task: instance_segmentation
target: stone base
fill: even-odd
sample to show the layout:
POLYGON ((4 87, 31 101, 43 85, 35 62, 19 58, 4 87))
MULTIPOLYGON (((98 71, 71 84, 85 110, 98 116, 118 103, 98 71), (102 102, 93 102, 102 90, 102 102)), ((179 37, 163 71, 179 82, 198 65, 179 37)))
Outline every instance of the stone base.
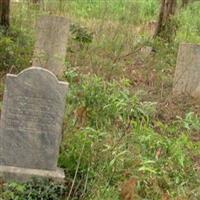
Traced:
POLYGON ((12 181, 21 182, 25 182, 29 181, 33 178, 52 179, 53 181, 61 183, 64 182, 65 175, 63 170, 58 168, 57 170, 53 171, 48 170, 32 169, 17 167, 8 166, 4 166, 0 165, 0 179, 7 182, 12 181))

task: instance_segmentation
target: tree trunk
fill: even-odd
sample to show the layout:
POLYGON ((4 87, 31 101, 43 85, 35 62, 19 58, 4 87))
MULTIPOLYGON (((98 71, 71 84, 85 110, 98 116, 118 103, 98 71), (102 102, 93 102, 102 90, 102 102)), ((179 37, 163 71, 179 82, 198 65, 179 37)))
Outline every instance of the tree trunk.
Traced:
POLYGON ((155 37, 160 36, 162 32, 164 32, 166 29, 166 27, 168 23, 171 19, 171 15, 172 16, 175 14, 176 8, 177 3, 176 0, 162 0, 161 5, 159 16, 159 18, 158 22, 154 36, 155 37))
POLYGON ((189 0, 182 0, 182 4, 181 7, 185 7, 189 2, 189 0))
POLYGON ((10 0, 0 0, 0 26, 2 26, 6 28, 8 28, 10 24, 9 16, 10 14, 10 0))
POLYGON ((32 3, 35 4, 39 4, 40 2, 40 0, 32 0, 32 3))

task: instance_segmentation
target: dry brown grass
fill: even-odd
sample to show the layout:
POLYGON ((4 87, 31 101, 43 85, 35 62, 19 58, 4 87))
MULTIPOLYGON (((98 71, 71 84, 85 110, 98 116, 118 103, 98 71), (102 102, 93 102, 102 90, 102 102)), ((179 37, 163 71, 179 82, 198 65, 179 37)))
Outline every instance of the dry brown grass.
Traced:
POLYGON ((121 187, 121 189, 120 196, 121 200, 134 200, 135 198, 135 189, 137 182, 137 180, 133 177, 123 183, 121 187))

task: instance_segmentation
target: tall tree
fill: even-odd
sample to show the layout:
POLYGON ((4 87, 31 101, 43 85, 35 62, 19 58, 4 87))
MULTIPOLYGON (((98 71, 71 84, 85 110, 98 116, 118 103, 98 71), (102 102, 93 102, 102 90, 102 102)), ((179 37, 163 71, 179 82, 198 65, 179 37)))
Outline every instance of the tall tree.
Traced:
POLYGON ((154 36, 154 37, 161 36, 163 32, 165 32, 168 25, 171 19, 171 18, 175 13, 177 5, 177 1, 175 0, 162 0, 161 3, 160 11, 159 16, 158 22, 154 36))
POLYGON ((0 0, 0 26, 4 26, 2 27, 8 28, 10 24, 10 15, 9 17, 10 13, 10 0, 0 0))

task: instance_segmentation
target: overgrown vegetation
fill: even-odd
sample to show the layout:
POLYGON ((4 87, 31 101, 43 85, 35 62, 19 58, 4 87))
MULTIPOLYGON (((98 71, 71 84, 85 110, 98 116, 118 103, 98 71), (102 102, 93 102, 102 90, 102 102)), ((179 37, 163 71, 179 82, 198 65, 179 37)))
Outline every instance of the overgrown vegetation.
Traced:
POLYGON ((23 200, 27 199, 32 200, 41 199, 56 200, 60 200, 60 199, 64 194, 66 190, 62 185, 59 185, 47 180, 42 180, 44 181, 38 180, 34 180, 25 184, 21 184, 13 183, 6 184, 6 190, 2 189, 2 193, 0 197, 0 199, 10 199, 23 200))
POLYGON ((90 0, 76 0, 64 1, 48 1, 40 8, 24 2, 12 4, 11 29, 5 34, 1 33, 0 40, 1 88, 3 88, 3 81, 6 72, 16 73, 31 65, 35 31, 34 24, 37 17, 46 13, 65 15, 71 18, 72 23, 66 58, 66 71, 63 78, 70 83, 70 89, 67 97, 63 138, 59 160, 59 166, 65 169, 66 175, 66 185, 58 185, 48 182, 35 181, 25 184, 0 184, 0 199, 5 200, 61 199, 70 200, 130 200, 134 199, 165 200, 171 199, 180 200, 200 200, 200 130, 199 103, 186 97, 174 100, 171 94, 173 77, 178 46, 180 42, 186 42, 200 43, 199 27, 200 23, 200 2, 196 1, 179 10, 173 19, 177 26, 176 34, 171 42, 158 38, 152 40, 152 35, 158 15, 159 1, 153 0, 112 0, 108 1, 90 0), (147 47, 153 47, 149 54, 142 51, 147 47))

